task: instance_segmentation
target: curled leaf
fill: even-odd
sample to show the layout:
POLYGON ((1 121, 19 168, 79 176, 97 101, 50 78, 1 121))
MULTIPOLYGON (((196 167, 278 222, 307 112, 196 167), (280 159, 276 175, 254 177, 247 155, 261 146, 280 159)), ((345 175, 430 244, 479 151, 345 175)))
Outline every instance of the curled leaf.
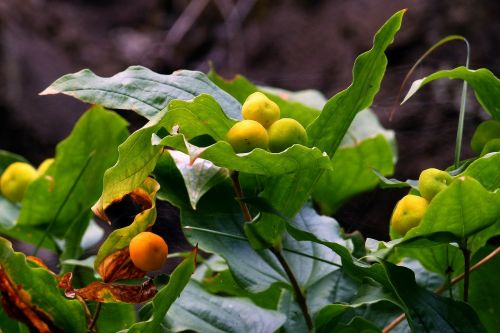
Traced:
POLYGON ((103 279, 103 281, 110 282, 117 280, 124 279, 131 279, 144 277, 146 273, 135 266, 130 259, 129 249, 128 247, 115 252, 104 258, 104 259, 100 264, 97 269, 97 271, 103 279))
POLYGON ((100 282, 93 282, 85 287, 77 289, 74 289, 72 285, 72 273, 70 272, 64 275, 59 282, 58 287, 64 289, 66 297, 71 298, 80 297, 87 301, 95 301, 103 303, 116 302, 134 303, 135 304, 144 303, 156 295, 157 290, 151 279, 146 280, 142 285, 133 285, 115 284, 100 282))

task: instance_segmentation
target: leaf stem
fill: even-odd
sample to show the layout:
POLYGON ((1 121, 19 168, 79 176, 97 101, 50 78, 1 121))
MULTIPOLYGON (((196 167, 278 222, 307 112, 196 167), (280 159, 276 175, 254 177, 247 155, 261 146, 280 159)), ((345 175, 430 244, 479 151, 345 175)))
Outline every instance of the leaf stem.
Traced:
MULTIPOLYGON (((439 288, 434 291, 438 294, 440 294, 444 291, 460 281, 465 278, 465 275, 469 275, 470 273, 479 268, 492 259, 500 252, 500 247, 498 247, 486 256, 481 260, 471 267, 466 273, 465 269, 464 272, 457 276, 452 279, 451 284, 446 284, 439 288)), ((383 333, 387 333, 389 332, 405 319, 405 314, 403 313, 386 326, 382 331, 383 333)))
POLYGON ((467 303, 468 301, 469 285, 470 271, 470 267, 471 251, 465 246, 461 248, 464 258, 464 276, 463 281, 464 279, 464 284, 463 301, 467 303))
MULTIPOLYGON (((464 80, 463 82, 460 108, 459 119, 457 127, 457 132, 455 150, 455 154, 454 165, 455 169, 458 169, 460 161, 462 143, 464 122, 466 105, 467 93, 467 81, 464 80)), ((467 50, 467 55, 465 67, 468 69, 469 68, 470 54, 470 46, 468 41, 464 37, 463 41, 465 42, 467 50)))
POLYGON ((93 332, 95 326, 100 313, 101 307, 102 307, 102 303, 98 302, 96 306, 96 308, 92 319, 88 327, 88 330, 91 332, 93 332))
MULTIPOLYGON (((305 296, 299 285, 297 280, 286 259, 281 252, 283 250, 272 247, 269 249, 276 258, 284 270, 290 282, 293 289, 295 298, 300 308, 305 320, 307 326, 309 331, 312 331, 314 327, 312 319, 309 312, 305 296)), ((231 174, 231 178, 234 190, 238 199, 242 199, 244 197, 240 182, 239 181, 239 172, 234 170, 231 174)), ((247 205, 242 200, 238 200, 244 217, 245 221, 249 223, 253 220, 247 205)))
POLYGON ((34 251, 33 256, 37 256, 38 252, 40 249, 45 239, 48 235, 63 209, 77 185, 79 181, 89 164, 95 153, 93 150, 88 156, 86 160, 84 165, 80 171, 72 185, 64 198, 55 215, 46 229, 42 237, 36 246, 34 251))

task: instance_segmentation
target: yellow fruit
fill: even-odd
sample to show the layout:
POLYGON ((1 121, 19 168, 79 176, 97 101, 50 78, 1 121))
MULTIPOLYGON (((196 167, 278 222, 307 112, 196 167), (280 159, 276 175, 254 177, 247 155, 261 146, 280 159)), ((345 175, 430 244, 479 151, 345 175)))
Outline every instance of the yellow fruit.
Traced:
POLYGON ((278 105, 261 92, 255 92, 247 97, 242 107, 242 114, 244 119, 249 120, 253 120, 258 122, 266 128, 270 127, 269 126, 280 118, 280 109, 278 105))
POLYGON ((48 169, 52 164, 54 162, 54 158, 49 158, 47 159, 46 159, 39 165, 37 170, 39 174, 40 175, 44 175, 48 169))
POLYGON ((424 198, 414 195, 405 195, 396 205, 392 215, 390 223, 394 231, 403 236, 411 229, 415 227, 419 224, 425 213, 428 206, 428 201, 424 198))
POLYGON ((242 153, 249 152, 254 149, 257 148, 267 149, 268 145, 268 135, 266 130, 261 124, 256 121, 252 120, 244 120, 237 123, 228 131, 227 136, 227 140, 231 145, 236 153, 242 153))
POLYGON ((135 266, 140 269, 147 272, 157 270, 161 268, 166 260, 168 253, 168 247, 163 238, 151 232, 142 232, 133 237, 129 245, 130 258, 135 266))
POLYGON ((2 175, 0 181, 0 187, 2 191, 3 196, 9 200, 13 202, 20 202, 23 198, 26 190, 28 186, 32 181, 38 177, 38 172, 30 164, 23 162, 15 162, 8 166, 2 175))
POLYGON ((422 197, 429 201, 430 201, 441 191, 447 188, 447 186, 454 180, 447 172, 434 168, 430 168, 421 172, 419 179, 419 190, 422 197))
POLYGON ((269 140, 269 149, 275 153, 280 152, 295 144, 307 145, 307 135, 306 131, 302 125, 297 121, 291 118, 282 118, 271 125, 268 130, 269 140))

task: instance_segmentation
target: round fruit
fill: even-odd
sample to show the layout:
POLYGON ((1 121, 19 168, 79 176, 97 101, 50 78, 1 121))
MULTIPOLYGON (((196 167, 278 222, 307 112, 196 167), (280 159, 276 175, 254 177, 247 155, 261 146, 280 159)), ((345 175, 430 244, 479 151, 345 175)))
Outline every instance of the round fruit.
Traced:
POLYGON ((163 266, 168 254, 168 247, 163 238, 151 232, 141 232, 131 239, 129 246, 129 251, 132 262, 138 268, 146 272, 158 270, 163 266))
POLYGON ((242 107, 242 114, 244 119, 249 120, 254 120, 258 122, 266 128, 270 127, 269 126, 280 118, 280 109, 278 105, 261 92, 255 92, 248 96, 244 103, 242 107))
POLYGON ((488 120, 481 123, 476 129, 471 140, 471 147, 473 151, 479 154, 483 149, 487 142, 491 140, 496 138, 500 138, 500 121, 496 120, 488 120))
POLYGON ((44 175, 48 169, 52 164, 54 162, 54 158, 49 158, 47 159, 46 159, 39 165, 37 170, 39 174, 40 175, 44 175))
POLYGON ((237 123, 228 131, 227 136, 227 140, 232 146, 236 153, 242 153, 249 152, 254 149, 257 148, 267 149, 268 145, 268 135, 266 130, 261 124, 256 121, 252 120, 244 120, 237 123))
POLYGON ((447 172, 434 168, 430 168, 421 172, 419 179, 419 190, 422 197, 429 201, 430 201, 441 191, 447 188, 448 185, 452 182, 453 178, 447 172))
POLYGON ((424 215, 428 205, 427 199, 414 195, 406 195, 397 203, 393 212, 390 223, 393 229, 399 234, 403 236, 411 229, 417 226, 420 222, 424 215))
POLYGON ((26 190, 28 186, 32 181, 38 177, 38 172, 30 164, 23 162, 16 162, 9 165, 2 175, 0 181, 0 187, 4 196, 9 200, 13 202, 20 202, 23 198, 26 190))
POLYGON ((275 153, 280 152, 295 144, 307 145, 307 135, 306 131, 302 125, 297 121, 291 118, 282 118, 271 125, 268 130, 269 140, 269 149, 275 153))

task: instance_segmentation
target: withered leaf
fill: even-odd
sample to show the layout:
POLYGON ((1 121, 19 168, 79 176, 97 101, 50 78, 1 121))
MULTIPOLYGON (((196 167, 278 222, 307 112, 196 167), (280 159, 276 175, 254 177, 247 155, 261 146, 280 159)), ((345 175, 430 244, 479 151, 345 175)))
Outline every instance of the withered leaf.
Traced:
POLYGON ((98 265, 97 271, 105 282, 112 282, 118 280, 122 280, 139 278, 144 277, 146 273, 135 266, 130 259, 129 248, 127 247, 117 251, 105 257, 103 261, 98 265))
POLYGON ((2 304, 5 311, 9 316, 26 324, 31 329, 43 333, 58 332, 62 332, 61 330, 54 326, 50 317, 50 316, 41 309, 31 303, 31 297, 29 293, 25 291, 21 285, 15 285, 9 278, 7 273, 1 265, 0 268, 0 291, 2 295, 2 304))
POLYGON ((157 292, 157 290, 153 283, 152 279, 148 279, 142 285, 126 285, 98 282, 93 282, 83 288, 75 289, 72 286, 72 273, 70 272, 64 275, 60 280, 58 286, 65 290, 65 295, 69 298, 74 298, 78 296, 87 301, 95 301, 103 303, 116 302, 135 303, 133 304, 143 303, 151 299, 157 292))

